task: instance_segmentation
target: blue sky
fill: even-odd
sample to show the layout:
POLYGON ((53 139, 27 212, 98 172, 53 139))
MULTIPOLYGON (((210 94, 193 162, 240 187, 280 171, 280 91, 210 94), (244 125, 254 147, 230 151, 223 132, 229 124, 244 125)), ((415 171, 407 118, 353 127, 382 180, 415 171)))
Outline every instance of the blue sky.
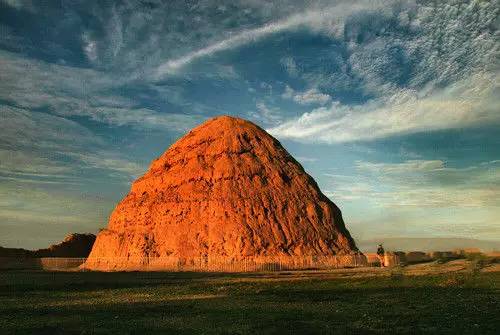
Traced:
POLYGON ((357 240, 390 237, 465 237, 500 241, 500 120, 498 75, 499 71, 499 1, 275 1, 38 1, 0 0, 0 245, 37 248, 62 239, 68 232, 96 232, 107 225, 107 218, 117 202, 127 193, 132 181, 146 171, 149 163, 190 128, 215 115, 227 114, 249 119, 272 133, 318 182, 324 193, 340 206, 349 229, 357 240))

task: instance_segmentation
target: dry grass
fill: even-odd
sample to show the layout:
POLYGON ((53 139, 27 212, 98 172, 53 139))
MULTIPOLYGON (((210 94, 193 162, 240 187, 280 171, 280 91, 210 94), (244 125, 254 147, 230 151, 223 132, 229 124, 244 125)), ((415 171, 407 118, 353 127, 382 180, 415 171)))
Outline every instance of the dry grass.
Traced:
POLYGON ((500 326, 497 315, 500 308, 500 272, 470 271, 471 260, 443 264, 431 263, 391 269, 370 268, 356 269, 339 269, 331 271, 313 271, 231 274, 203 273, 155 273, 35 272, 0 272, 0 334, 138 334, 163 333, 188 334, 216 334, 346 333, 404 333, 495 334, 500 326))

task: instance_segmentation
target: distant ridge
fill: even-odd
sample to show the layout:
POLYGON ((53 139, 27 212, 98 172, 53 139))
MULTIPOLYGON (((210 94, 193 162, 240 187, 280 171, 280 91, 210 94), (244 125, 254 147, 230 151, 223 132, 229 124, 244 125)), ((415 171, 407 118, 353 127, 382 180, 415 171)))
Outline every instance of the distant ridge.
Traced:
POLYGON ((466 248, 476 248, 480 249, 484 252, 488 252, 494 250, 500 250, 500 241, 483 240, 463 238, 424 238, 396 237, 389 238, 385 238, 365 240, 358 240, 357 244, 360 250, 364 252, 374 252, 376 249, 378 244, 383 243, 386 250, 391 251, 401 250, 402 251, 445 251, 466 248))
POLYGON ((92 234, 84 234, 74 233, 69 235, 61 242, 50 246, 50 247, 33 251, 20 248, 8 248, 0 247, 0 257, 37 257, 35 258, 44 257, 86 257, 88 256, 95 241, 96 236, 92 234))

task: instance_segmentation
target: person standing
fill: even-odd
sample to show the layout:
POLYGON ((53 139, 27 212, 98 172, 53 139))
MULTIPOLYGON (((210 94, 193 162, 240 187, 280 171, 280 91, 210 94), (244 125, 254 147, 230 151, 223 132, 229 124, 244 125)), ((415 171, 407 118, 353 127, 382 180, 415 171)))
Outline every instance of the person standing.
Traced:
POLYGON ((381 243, 380 245, 379 243, 377 251, 377 256, 379 260, 381 268, 385 266, 385 251, 381 243))

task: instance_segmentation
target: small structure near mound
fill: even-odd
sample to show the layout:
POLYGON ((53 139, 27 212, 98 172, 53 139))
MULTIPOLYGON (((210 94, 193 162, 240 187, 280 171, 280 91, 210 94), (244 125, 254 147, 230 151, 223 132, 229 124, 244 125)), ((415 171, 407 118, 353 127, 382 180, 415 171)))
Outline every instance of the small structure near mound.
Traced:
POLYGON ((153 161, 147 173, 134 182, 128 195, 120 202, 111 215, 108 227, 99 233, 91 253, 84 268, 98 270, 131 270, 150 269, 153 264, 155 269, 170 269, 180 264, 202 264, 208 271, 212 264, 244 262, 288 262, 300 257, 353 256, 360 257, 360 253, 345 226, 339 208, 322 193, 313 178, 306 173, 303 168, 273 137, 251 122, 223 115, 208 121, 190 132, 174 144, 157 159, 153 161))
POLYGON ((17 248, 6 248, 0 247, 0 269, 62 269, 75 268, 82 264, 85 258, 89 255, 96 238, 94 234, 80 234, 77 233, 68 235, 62 242, 53 245, 47 248, 35 250, 29 250, 17 248))

